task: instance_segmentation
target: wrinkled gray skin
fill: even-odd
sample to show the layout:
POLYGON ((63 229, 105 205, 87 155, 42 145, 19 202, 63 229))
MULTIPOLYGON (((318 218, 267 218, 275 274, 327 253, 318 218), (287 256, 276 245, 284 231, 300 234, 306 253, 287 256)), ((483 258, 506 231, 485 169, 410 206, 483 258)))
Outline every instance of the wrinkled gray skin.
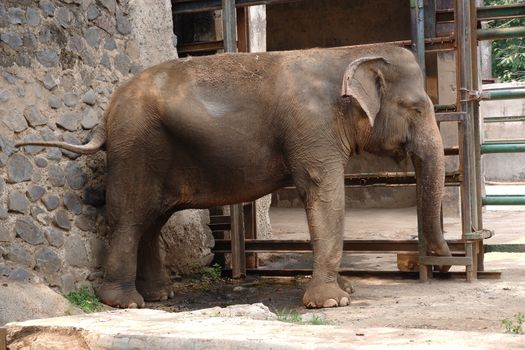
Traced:
POLYGON ((350 298, 337 282, 342 253, 344 206, 344 168, 351 155, 362 151, 395 156, 410 154, 415 161, 419 206, 423 214, 423 230, 433 255, 451 255, 438 223, 444 181, 444 161, 442 141, 435 121, 432 103, 424 91, 422 74, 412 54, 407 50, 391 46, 378 45, 361 48, 346 48, 252 54, 228 54, 171 61, 147 69, 122 86, 114 95, 102 123, 91 142, 85 146, 45 143, 82 153, 93 153, 105 143, 108 162, 106 202, 109 225, 112 232, 104 279, 97 293, 104 303, 119 307, 142 307, 145 300, 165 299, 172 294, 168 277, 161 267, 158 238, 161 227, 175 211, 190 208, 204 208, 253 200, 278 189, 292 179, 305 205, 314 255, 313 276, 302 300, 307 307, 327 307, 348 305, 350 298))

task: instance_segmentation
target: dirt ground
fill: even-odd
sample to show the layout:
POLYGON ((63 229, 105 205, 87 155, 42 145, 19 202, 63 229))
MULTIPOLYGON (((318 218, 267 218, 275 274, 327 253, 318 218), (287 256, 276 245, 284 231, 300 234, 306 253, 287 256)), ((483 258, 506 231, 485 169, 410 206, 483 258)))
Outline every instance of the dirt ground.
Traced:
MULTIPOLYGON (((216 306, 261 302, 268 306, 272 311, 295 310, 300 314, 312 313, 322 317, 332 324, 356 328, 381 327, 420 328, 496 332, 504 332, 501 320, 510 319, 519 312, 525 314, 525 253, 486 253, 485 258, 485 270, 502 272, 501 279, 485 279, 468 283, 461 279, 447 280, 435 279, 428 283, 421 283, 417 280, 374 278, 350 278, 355 289, 350 307, 316 310, 308 310, 303 307, 301 301, 308 278, 270 279, 250 277, 240 282, 225 280, 194 283, 188 279, 178 283, 178 291, 175 298, 162 303, 150 303, 147 307, 173 311, 184 311, 216 306)), ((415 208, 397 209, 364 209, 348 211, 345 237, 353 239, 413 239, 415 234, 415 208)), ((522 229, 525 223, 525 211, 488 211, 484 217, 485 227, 496 230, 496 235, 492 240, 497 243, 523 243, 525 238, 522 229)), ((272 209, 271 215, 274 238, 307 238, 303 212, 299 209, 272 209)), ((353 255, 345 254, 343 266, 363 270, 396 270, 396 256, 392 254, 367 254, 353 255)), ((311 266, 311 256, 307 254, 263 256, 261 263, 264 267, 281 268, 285 267, 306 268, 311 266)), ((446 238, 457 238, 459 227, 459 219, 453 218, 445 221, 446 238)))

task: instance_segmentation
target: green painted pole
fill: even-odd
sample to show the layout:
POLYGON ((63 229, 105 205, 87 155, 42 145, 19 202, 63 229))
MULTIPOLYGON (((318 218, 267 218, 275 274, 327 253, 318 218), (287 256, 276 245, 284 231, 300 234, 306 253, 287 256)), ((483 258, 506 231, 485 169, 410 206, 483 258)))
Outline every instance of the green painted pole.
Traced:
POLYGON ((525 205, 525 195, 488 195, 482 197, 482 204, 485 205, 525 205))
POLYGON ((520 18, 525 17, 525 4, 514 4, 510 5, 499 6, 481 7, 477 8, 477 16, 478 20, 487 21, 487 20, 502 19, 520 18))
POLYGON ((481 153, 485 154, 496 153, 520 153, 525 152, 525 143, 511 143, 504 142, 500 143, 485 143, 481 145, 481 153))
POLYGON ((518 38, 525 37, 525 26, 517 26, 519 27, 501 28, 495 28, 477 29, 477 40, 494 40, 505 39, 518 38))
POLYGON ((481 99, 486 100, 499 100, 514 99, 518 99, 525 98, 525 88, 516 88, 512 89, 489 90, 487 90, 482 92, 481 99))

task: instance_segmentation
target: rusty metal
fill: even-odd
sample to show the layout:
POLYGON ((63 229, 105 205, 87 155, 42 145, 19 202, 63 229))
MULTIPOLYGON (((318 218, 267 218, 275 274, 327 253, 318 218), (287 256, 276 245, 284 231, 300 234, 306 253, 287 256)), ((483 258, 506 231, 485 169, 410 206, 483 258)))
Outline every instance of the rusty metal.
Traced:
POLYGON ((235 204, 230 206, 231 222, 231 255, 232 277, 235 278, 241 278, 246 276, 246 267, 245 244, 244 230, 243 211, 242 204, 235 204))
MULTIPOLYGON (((338 274, 345 276, 353 277, 374 278, 397 279, 407 279, 416 280, 420 277, 418 272, 385 271, 356 270, 340 269, 338 274)), ((312 274, 312 269, 268 269, 260 268, 258 269, 248 269, 246 274, 264 277, 289 277, 308 276, 312 274)), ((435 275, 434 278, 439 279, 465 279, 465 272, 455 272, 440 273, 435 275)), ((477 279, 501 279, 501 272, 497 271, 477 271, 477 279)), ((230 275, 231 271, 229 270, 223 271, 225 276, 230 275)))
POLYGON ((179 54, 187 53, 191 53, 211 51, 215 51, 224 49, 224 42, 221 40, 217 41, 204 42, 188 43, 184 44, 182 43, 177 45, 177 50, 179 54))
MULTIPOLYGON (((418 252, 418 240, 344 240, 343 249, 346 252, 418 252)), ((245 252, 250 253, 299 252, 311 252, 312 248, 309 240, 255 240, 245 239, 245 252)), ((216 254, 231 253, 231 241, 226 239, 219 239, 215 241, 215 245, 212 251, 216 254)), ((448 240, 447 242, 452 252, 456 253, 465 251, 465 240, 448 240)))
POLYGON ((0 327, 0 350, 6 350, 7 348, 7 329, 2 327, 0 327))

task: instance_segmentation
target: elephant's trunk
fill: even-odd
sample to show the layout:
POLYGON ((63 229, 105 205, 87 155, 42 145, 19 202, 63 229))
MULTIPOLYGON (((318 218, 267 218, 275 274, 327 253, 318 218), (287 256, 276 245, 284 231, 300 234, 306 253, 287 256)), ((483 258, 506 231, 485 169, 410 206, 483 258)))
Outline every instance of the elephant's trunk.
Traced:
MULTIPOLYGON (((421 129, 416 131, 412 152, 412 158, 416 172, 417 184, 417 204, 420 216, 423 233, 425 237, 430 251, 437 255, 444 256, 450 256, 451 252, 444 238, 441 227, 441 222, 440 218, 442 197, 444 189, 445 171, 444 154, 442 141, 440 133, 435 121, 434 113, 430 112, 426 117, 433 119, 421 125, 421 129)), ((442 271, 446 271, 450 267, 442 267, 442 271)))

